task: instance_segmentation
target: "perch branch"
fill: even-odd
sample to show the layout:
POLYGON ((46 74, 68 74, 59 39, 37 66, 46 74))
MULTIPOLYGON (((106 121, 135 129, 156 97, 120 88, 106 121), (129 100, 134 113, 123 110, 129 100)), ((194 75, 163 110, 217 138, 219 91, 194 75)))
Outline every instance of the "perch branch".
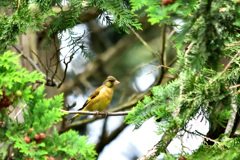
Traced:
POLYGON ((98 115, 113 116, 119 116, 126 115, 131 111, 117 112, 100 112, 94 111, 96 112, 84 111, 69 111, 63 110, 61 109, 62 112, 65 112, 71 114, 79 114, 94 115, 98 115))

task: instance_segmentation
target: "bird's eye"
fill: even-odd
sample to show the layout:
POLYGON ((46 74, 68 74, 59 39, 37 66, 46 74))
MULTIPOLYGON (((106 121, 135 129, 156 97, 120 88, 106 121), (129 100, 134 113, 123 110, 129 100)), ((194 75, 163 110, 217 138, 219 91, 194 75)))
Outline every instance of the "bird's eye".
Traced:
POLYGON ((110 82, 114 82, 114 80, 109 80, 110 82))

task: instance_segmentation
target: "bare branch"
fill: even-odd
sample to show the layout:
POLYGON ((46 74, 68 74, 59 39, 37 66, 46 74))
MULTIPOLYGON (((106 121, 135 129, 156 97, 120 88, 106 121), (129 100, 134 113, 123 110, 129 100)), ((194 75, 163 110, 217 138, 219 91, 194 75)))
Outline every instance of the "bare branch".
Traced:
MULTIPOLYGON (((63 62, 65 65, 64 74, 62 79, 59 85, 58 86, 59 89, 64 82, 66 77, 68 67, 70 63, 74 57, 74 56, 81 48, 82 47, 78 47, 70 56, 68 61, 66 61, 67 54, 66 54, 64 59, 63 62)), ((89 36, 91 32, 88 32, 87 34, 82 37, 81 37, 75 41, 74 40, 72 44, 74 44, 76 45, 71 48, 73 48, 78 45, 79 42, 77 41, 82 41, 84 39, 88 36, 89 36)))
POLYGON ((229 89, 231 89, 235 88, 240 87, 240 84, 236 84, 238 85, 230 86, 229 89))
POLYGON ((22 111, 27 105, 26 103, 23 107, 23 108, 20 109, 13 119, 15 120, 22 111))
POLYGON ((236 42, 232 44, 226 44, 227 47, 232 47, 240 45, 240 44, 239 40, 238 42, 236 42))
POLYGON ((153 157, 157 156, 155 155, 157 151, 157 145, 155 145, 152 149, 148 150, 148 152, 144 155, 138 158, 137 160, 146 160, 152 157, 153 157))
MULTIPOLYGON (((232 99, 231 106, 231 113, 229 118, 228 121, 225 131, 225 134, 229 137, 230 137, 232 130, 233 129, 236 116, 237 112, 237 107, 238 107, 236 103, 236 96, 232 96, 231 101, 232 99)), ((231 91, 232 93, 234 92, 232 91, 231 91)))
POLYGON ((155 69, 148 73, 147 74, 147 75, 151 74, 160 68, 164 68, 171 69, 173 68, 167 66, 161 65, 159 65, 159 66, 155 68, 155 69))
POLYGON ((240 52, 239 50, 237 53, 227 65, 224 69, 221 75, 227 70, 228 70, 231 65, 235 59, 239 56, 240 52))
POLYGON ((240 93, 240 90, 238 90, 238 91, 233 94, 236 95, 240 93))
POLYGON ((160 56, 160 52, 159 54, 158 52, 153 50, 143 38, 130 26, 129 27, 130 29, 136 36, 143 44, 144 45, 146 46, 149 51, 153 54, 155 54, 159 56, 160 56))
POLYGON ((23 54, 21 50, 14 45, 13 44, 13 48, 16 49, 19 54, 22 54, 23 58, 24 58, 31 64, 33 68, 42 73, 40 69, 36 63, 35 64, 35 60, 34 62, 30 57, 26 56, 24 53, 23 54))
MULTIPOLYGON (((13 46, 17 51, 18 53, 22 55, 22 57, 26 59, 32 66, 33 68, 45 76, 46 81, 45 85, 50 86, 57 86, 60 84, 54 79, 52 80, 44 74, 38 66, 35 61, 34 61, 29 57, 27 56, 23 53, 22 53, 20 49, 18 49, 14 44, 13 46)), ((35 81, 38 83, 42 84, 45 82, 39 81, 35 81)))

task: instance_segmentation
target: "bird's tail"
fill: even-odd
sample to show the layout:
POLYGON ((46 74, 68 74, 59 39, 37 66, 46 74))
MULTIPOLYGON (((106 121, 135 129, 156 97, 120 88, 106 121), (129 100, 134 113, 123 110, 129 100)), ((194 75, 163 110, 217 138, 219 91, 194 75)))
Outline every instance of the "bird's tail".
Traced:
POLYGON ((77 114, 75 115, 70 119, 69 120, 71 123, 76 120, 84 114, 77 114))

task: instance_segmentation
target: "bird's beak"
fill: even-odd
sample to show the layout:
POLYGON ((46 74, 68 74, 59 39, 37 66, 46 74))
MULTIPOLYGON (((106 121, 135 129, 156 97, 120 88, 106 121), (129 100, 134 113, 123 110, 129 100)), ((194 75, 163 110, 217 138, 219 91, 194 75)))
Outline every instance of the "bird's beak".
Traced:
POLYGON ((114 83, 114 85, 116 85, 120 84, 120 82, 116 80, 114 83))

